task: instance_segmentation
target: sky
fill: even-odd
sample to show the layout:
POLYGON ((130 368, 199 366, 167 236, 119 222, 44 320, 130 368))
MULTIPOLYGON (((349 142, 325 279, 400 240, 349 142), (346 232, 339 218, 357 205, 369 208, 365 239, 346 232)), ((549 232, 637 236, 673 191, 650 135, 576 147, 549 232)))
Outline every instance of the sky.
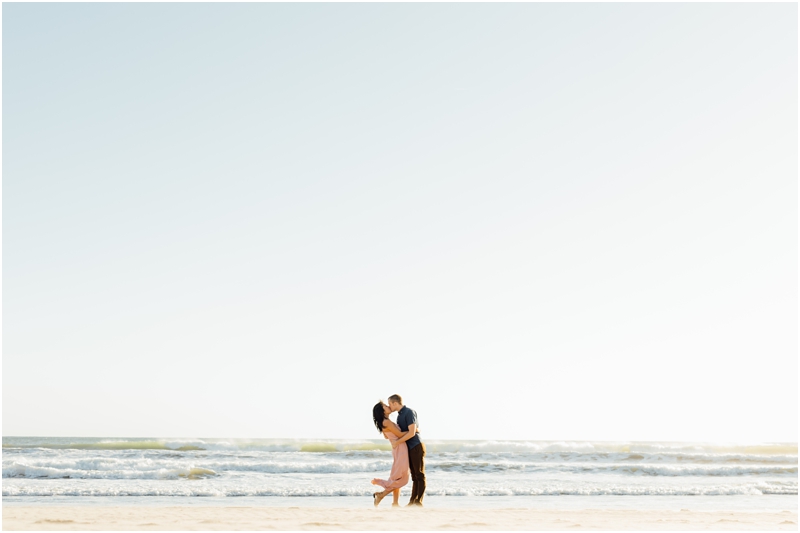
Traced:
POLYGON ((3 111, 3 436, 377 438, 370 418, 374 402, 397 393, 419 414, 422 439, 622 440, 797 442, 798 394, 798 75, 796 3, 750 4, 432 4, 6 3, 2 5, 3 111))

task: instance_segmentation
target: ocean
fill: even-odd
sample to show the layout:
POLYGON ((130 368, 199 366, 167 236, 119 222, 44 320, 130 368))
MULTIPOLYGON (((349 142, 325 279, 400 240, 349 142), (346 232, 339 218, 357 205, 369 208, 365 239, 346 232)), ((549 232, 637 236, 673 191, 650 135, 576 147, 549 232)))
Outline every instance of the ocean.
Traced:
MULTIPOLYGON (((376 487, 369 483, 373 477, 385 478, 391 467, 391 448, 386 440, 314 440, 268 439, 3 437, 3 504, 192 504, 370 506, 376 487)), ((507 441, 463 441, 431 440, 426 442, 427 506, 585 508, 797 509, 798 461, 797 443, 767 443, 747 445, 664 442, 507 441)), ((403 489, 401 500, 410 494, 411 483, 403 489)))

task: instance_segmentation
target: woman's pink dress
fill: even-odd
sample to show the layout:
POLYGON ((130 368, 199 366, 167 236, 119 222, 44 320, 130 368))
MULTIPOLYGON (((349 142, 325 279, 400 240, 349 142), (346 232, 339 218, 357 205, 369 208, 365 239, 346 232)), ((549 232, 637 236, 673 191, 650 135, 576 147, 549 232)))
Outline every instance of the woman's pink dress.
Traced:
MULTIPOLYGON (((410 476, 408 453, 407 444, 404 442, 392 449, 393 457, 393 463, 388 480, 374 479, 373 483, 381 486, 385 489, 398 489, 408 484, 410 476)), ((391 432, 384 432, 384 436, 391 441, 395 441, 399 438, 391 432)))

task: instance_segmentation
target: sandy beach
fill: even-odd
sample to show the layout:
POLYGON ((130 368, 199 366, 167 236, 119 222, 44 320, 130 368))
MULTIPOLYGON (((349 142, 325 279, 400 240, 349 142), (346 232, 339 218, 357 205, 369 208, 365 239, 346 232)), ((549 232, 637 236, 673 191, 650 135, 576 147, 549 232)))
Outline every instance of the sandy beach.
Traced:
POLYGON ((393 509, 389 507, 375 509, 293 507, 107 506, 3 506, 3 530, 528 530, 595 529, 618 530, 798 530, 796 511, 703 511, 605 510, 589 509, 576 511, 524 509, 393 509))

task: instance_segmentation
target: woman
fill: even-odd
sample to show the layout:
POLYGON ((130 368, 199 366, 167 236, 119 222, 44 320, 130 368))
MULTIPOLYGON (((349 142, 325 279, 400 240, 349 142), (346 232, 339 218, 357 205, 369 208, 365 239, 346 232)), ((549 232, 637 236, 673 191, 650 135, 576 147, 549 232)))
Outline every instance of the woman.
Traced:
MULTIPOLYGON (((376 508, 384 497, 393 492, 393 507, 399 507, 400 488, 408 483, 410 475, 407 444, 404 442, 392 449, 393 463, 388 480, 372 479, 372 484, 381 486, 386 490, 372 494, 376 508)), ((388 418, 391 411, 390 407, 381 401, 373 407, 373 419, 376 427, 386 439, 393 441, 405 436, 407 432, 402 432, 398 426, 388 418)))

